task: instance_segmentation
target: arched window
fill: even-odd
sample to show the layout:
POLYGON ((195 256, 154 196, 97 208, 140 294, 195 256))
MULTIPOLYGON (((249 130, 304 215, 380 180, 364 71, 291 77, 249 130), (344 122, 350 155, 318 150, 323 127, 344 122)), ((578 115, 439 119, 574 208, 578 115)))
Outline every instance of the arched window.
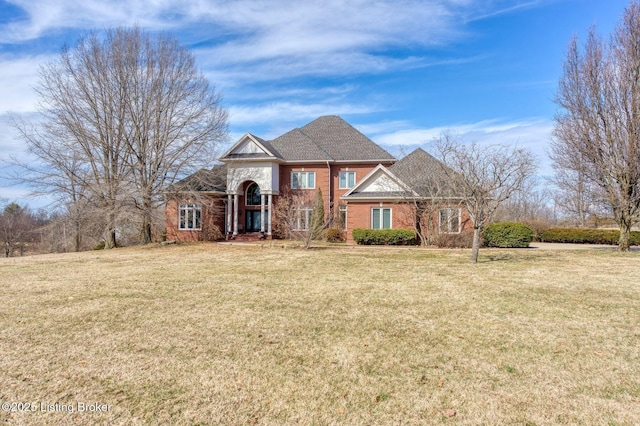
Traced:
POLYGON ((258 184, 254 182, 247 188, 246 195, 246 206, 257 206, 261 205, 261 193, 258 184))

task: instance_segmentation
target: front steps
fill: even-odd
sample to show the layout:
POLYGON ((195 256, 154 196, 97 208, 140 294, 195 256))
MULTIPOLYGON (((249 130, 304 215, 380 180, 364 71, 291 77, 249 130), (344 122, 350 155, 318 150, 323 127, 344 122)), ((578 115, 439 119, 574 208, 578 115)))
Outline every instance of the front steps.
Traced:
POLYGON ((227 241, 246 242, 258 242, 267 239, 271 239, 271 236, 264 234, 264 235, 259 232, 254 232, 250 233, 242 233, 234 236, 232 235, 227 236, 227 241))

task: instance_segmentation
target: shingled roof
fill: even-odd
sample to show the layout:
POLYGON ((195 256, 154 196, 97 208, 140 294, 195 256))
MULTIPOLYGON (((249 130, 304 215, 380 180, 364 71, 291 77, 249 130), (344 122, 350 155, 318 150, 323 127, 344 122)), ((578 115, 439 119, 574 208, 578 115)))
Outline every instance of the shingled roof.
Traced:
POLYGON ((284 160, 289 161, 330 161, 334 159, 326 152, 306 134, 300 129, 296 128, 273 140, 271 144, 284 160))
MULTIPOLYGON (((266 141, 253 135, 249 135, 259 142, 278 159, 288 162, 304 161, 333 162, 347 161, 352 162, 394 162, 395 158, 340 117, 335 115, 321 117, 300 128, 296 128, 270 141, 266 141)), ((235 153, 233 148, 220 160, 257 159, 272 158, 267 154, 235 153)))
POLYGON ((214 166, 211 170, 206 169, 202 169, 183 179, 171 185, 167 188, 166 192, 170 193, 187 192, 226 192, 227 172, 227 166, 223 164, 214 166))
POLYGON ((456 192, 451 183, 454 171, 432 156, 422 149, 418 148, 388 168, 390 171, 419 195, 425 197, 454 197, 456 192))
POLYGON ((337 115, 321 117, 272 141, 272 146, 283 155, 285 160, 293 161, 297 160, 346 161, 395 161, 394 157, 337 115))

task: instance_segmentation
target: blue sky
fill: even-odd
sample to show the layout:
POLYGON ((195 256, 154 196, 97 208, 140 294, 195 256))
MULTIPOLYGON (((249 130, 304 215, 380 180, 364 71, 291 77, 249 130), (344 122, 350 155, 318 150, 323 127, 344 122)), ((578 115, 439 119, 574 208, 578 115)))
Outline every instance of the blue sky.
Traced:
MULTIPOLYGON (((89 0, 0 0, 0 157, 25 156, 23 146, 7 122, 10 113, 35 118, 37 99, 32 89, 37 80, 38 67, 56 57, 63 45, 73 45, 86 30, 137 25, 151 32, 164 31, 172 33, 197 56, 198 66, 222 94, 230 114, 231 143, 248 131, 268 140, 323 115, 338 114, 398 157, 418 146, 425 147, 444 130, 451 130, 464 140, 485 143, 516 144, 530 148, 541 160, 540 175, 550 173, 546 150, 557 109, 553 101, 566 47, 574 34, 584 40, 587 29, 595 24, 601 34, 608 35, 620 19, 628 0, 389 0, 367 1, 194 0, 105 1, 89 0)), ((0 198, 26 202, 34 208, 46 204, 46 200, 27 199, 28 188, 10 185, 0 178, 0 198)))

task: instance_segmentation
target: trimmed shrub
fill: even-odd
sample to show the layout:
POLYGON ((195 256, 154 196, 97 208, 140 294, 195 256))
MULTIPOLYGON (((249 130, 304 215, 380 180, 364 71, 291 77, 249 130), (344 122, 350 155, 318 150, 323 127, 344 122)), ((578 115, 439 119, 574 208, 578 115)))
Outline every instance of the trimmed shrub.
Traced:
MULTIPOLYGON (((620 235, 619 230, 603 229, 566 228, 565 228, 552 228, 541 234, 541 241, 545 242, 560 243, 591 244, 609 244, 614 245, 618 244, 620 235)), ((640 231, 632 231, 630 237, 630 245, 640 245, 640 231)))
POLYGON ((488 247, 515 248, 528 248, 535 235, 534 231, 526 225, 516 222, 499 222, 487 226, 484 232, 484 244, 488 247))
POLYGON ((342 230, 338 228, 332 227, 333 228, 328 228, 325 230, 324 237, 327 242, 334 243, 345 242, 346 238, 343 231, 342 230))
POLYGON ((439 234, 434 241, 436 246, 442 248, 471 248, 473 243, 473 231, 468 231, 455 234, 439 234))
POLYGON ((361 228, 357 228, 352 231, 352 235, 354 239, 358 244, 367 245, 416 245, 416 235, 413 230, 401 229, 388 229, 382 230, 361 228))
POLYGON ((533 220, 524 220, 520 223, 523 223, 529 227, 534 231, 534 241, 541 241, 541 235, 552 227, 547 221, 533 220))

